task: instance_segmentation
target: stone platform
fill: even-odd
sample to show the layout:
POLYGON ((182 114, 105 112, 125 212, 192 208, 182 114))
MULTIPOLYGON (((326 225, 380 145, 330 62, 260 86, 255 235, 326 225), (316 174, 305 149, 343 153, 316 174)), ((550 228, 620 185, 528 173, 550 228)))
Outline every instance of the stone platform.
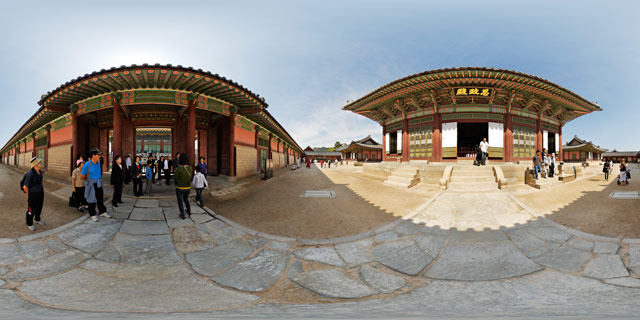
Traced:
POLYGON ((529 210, 505 193, 498 191, 491 193, 440 193, 409 217, 368 233, 333 239, 291 239, 260 233, 217 216, 210 209, 193 206, 191 219, 179 219, 175 199, 128 199, 117 208, 108 208, 114 217, 93 222, 85 217, 51 233, 0 241, 0 316, 83 317, 109 311, 111 316, 129 313, 167 313, 167 318, 185 311, 196 317, 242 315, 254 317, 273 317, 333 315, 364 317, 391 315, 465 315, 636 315, 640 310, 640 240, 593 236, 564 227, 544 219, 535 221, 529 210), (299 291, 299 295, 329 304, 309 304, 272 298, 282 288, 299 291))

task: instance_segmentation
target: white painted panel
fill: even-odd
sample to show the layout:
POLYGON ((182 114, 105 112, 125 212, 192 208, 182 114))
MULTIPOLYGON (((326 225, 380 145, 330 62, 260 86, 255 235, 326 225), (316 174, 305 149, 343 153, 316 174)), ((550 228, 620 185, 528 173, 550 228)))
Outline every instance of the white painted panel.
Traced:
POLYGON ((403 142, 402 130, 398 130, 397 133, 397 154, 401 154, 402 152, 402 140, 403 142))
POLYGON ((499 123, 489 122, 489 126, 488 141, 490 147, 498 147, 502 148, 503 147, 504 137, 503 132, 504 128, 503 127, 503 123, 499 123))
POLYGON ((560 149, 559 146, 559 134, 557 133, 555 133, 555 153, 558 154, 560 149))
POLYGON ((446 123, 442 123, 442 146, 443 148, 448 147, 457 147, 457 122, 450 122, 446 123))
POLYGON ((547 130, 543 130, 543 135, 542 133, 543 139, 543 149, 547 149, 548 151, 548 132, 547 130))
POLYGON ((386 154, 390 154, 390 134, 388 133, 386 133, 385 146, 386 154))

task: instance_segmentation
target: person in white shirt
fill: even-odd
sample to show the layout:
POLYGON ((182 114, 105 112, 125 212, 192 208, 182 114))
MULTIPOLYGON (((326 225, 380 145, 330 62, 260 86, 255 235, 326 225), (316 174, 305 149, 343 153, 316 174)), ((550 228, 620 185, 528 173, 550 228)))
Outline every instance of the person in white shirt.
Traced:
POLYGON ((170 185, 171 169, 172 162, 168 159, 168 155, 167 157, 164 157, 163 164, 163 169, 165 177, 166 185, 170 185))
POLYGON ((128 184, 131 180, 131 169, 132 163, 131 154, 128 154, 126 159, 125 160, 125 179, 124 183, 128 185, 128 184))
POLYGON ((555 173, 555 153, 552 153, 549 157, 549 177, 554 177, 555 173))
POLYGON ((204 206, 202 195, 202 191, 205 189, 208 189, 208 185, 207 181, 205 177, 201 172, 201 168, 198 166, 195 167, 196 173, 193 178, 192 184, 196 191, 196 195, 195 199, 199 206, 202 207, 204 206))
POLYGON ((487 138, 483 138, 483 141, 480 142, 480 147, 482 154, 482 165, 486 165, 486 159, 488 155, 488 145, 487 138))

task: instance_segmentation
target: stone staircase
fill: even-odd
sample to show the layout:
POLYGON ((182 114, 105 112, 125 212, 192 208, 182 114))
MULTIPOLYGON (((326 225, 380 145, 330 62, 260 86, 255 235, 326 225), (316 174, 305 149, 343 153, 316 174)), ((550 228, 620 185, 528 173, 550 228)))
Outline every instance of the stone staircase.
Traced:
POLYGON ((419 171, 416 167, 410 166, 399 166, 393 169, 390 174, 384 182, 385 184, 398 187, 406 188, 410 188, 420 183, 419 171))
POLYGON ((497 191, 499 190, 493 170, 491 166, 455 166, 453 169, 448 186, 448 190, 458 192, 486 192, 497 191))

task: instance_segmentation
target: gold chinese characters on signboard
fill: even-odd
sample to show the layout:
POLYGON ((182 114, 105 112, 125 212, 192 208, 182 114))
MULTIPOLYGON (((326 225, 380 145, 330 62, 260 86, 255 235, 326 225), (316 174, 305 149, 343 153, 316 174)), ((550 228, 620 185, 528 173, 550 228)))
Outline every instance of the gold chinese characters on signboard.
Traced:
POLYGON ((455 96, 478 96, 487 97, 491 95, 491 89, 489 88, 454 88, 455 96))

